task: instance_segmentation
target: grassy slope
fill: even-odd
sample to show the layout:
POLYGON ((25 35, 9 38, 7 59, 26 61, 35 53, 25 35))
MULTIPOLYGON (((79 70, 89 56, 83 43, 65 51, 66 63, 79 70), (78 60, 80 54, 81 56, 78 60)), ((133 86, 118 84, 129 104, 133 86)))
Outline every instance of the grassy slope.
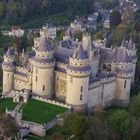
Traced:
POLYGON ((50 121, 54 118, 55 118, 57 114, 65 113, 64 112, 68 109, 61 107, 51 104, 42 102, 42 101, 33 100, 29 100, 23 107, 23 120, 25 120, 33 122, 43 124, 41 123, 46 123, 50 121))
POLYGON ((8 99, 0 99, 0 114, 5 112, 5 110, 6 108, 10 110, 14 109, 17 104, 18 103, 15 103, 11 100, 13 99, 6 98, 8 99))

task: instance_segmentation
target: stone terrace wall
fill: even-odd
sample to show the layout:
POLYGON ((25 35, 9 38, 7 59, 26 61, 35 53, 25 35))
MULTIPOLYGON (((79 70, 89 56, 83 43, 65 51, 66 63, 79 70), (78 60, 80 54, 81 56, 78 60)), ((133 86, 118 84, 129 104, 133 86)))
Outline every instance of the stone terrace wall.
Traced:
POLYGON ((45 98, 37 96, 33 95, 35 96, 32 96, 32 100, 33 99, 41 101, 52 104, 63 107, 70 109, 71 109, 71 105, 70 107, 69 105, 58 102, 57 102, 53 100, 49 100, 45 98))

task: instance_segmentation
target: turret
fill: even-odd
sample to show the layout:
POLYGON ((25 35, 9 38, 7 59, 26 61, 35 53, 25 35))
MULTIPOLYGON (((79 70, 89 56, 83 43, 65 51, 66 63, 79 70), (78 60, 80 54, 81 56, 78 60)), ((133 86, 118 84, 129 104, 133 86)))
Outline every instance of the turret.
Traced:
POLYGON ((86 51, 84 51, 81 45, 79 45, 74 53, 72 57, 70 57, 69 64, 67 68, 67 90, 66 99, 66 103, 72 106, 75 111, 83 111, 87 108, 88 88, 89 80, 89 76, 91 72, 91 68, 90 68, 88 56, 86 51))
POLYGON ((63 40, 71 40, 72 38, 72 34, 70 26, 65 33, 64 38, 63 36, 63 40))
POLYGON ((91 35, 88 33, 84 33, 82 39, 82 41, 83 49, 87 51, 89 50, 89 45, 90 47, 92 42, 91 39, 91 35))
POLYGON ((94 78, 95 78, 98 72, 99 68, 100 56, 99 52, 99 48, 95 47, 95 46, 92 41, 91 39, 91 35, 87 33, 83 34, 82 42, 83 48, 83 49, 88 52, 89 59, 91 68, 91 77, 94 78))
POLYGON ((33 94, 40 96, 42 96, 46 98, 50 98, 52 97, 53 89, 54 69, 55 63, 54 56, 54 52, 52 47, 48 41, 47 38, 43 37, 41 37, 40 43, 39 47, 35 50, 35 55, 31 60, 31 62, 33 66, 33 70, 32 85, 32 90, 33 94))
POLYGON ((112 64, 112 72, 116 72, 117 76, 117 88, 116 92, 117 90, 115 97, 116 103, 117 105, 126 106, 129 104, 130 93, 131 85, 131 80, 133 75, 133 71, 131 65, 132 65, 131 60, 127 52, 126 48, 122 47, 119 47, 116 49, 114 62, 112 64))
POLYGON ((4 56, 4 59, 2 64, 3 74, 3 90, 2 95, 5 96, 13 90, 14 79, 15 63, 15 59, 14 50, 11 48, 9 48, 4 56))
POLYGON ((137 58, 137 50, 134 43, 133 42, 131 38, 128 43, 127 50, 128 54, 131 59, 132 63, 132 66, 131 64, 133 71, 133 75, 131 81, 132 85, 134 85, 135 72, 136 68, 137 58))

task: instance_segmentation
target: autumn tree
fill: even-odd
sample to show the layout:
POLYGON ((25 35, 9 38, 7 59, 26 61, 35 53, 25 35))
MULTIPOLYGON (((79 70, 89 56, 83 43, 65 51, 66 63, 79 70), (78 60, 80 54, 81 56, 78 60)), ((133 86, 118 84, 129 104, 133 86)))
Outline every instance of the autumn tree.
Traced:
POLYGON ((121 13, 117 10, 113 10, 110 16, 110 22, 111 26, 115 26, 115 27, 121 23, 122 21, 121 17, 121 13))

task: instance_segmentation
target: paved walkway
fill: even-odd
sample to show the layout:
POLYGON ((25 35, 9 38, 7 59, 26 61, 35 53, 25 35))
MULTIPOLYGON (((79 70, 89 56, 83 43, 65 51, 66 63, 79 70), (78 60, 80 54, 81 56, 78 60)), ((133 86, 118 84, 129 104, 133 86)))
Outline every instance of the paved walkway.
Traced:
POLYGON ((13 111, 16 112, 18 112, 24 103, 23 102, 19 102, 16 107, 15 107, 13 111))

